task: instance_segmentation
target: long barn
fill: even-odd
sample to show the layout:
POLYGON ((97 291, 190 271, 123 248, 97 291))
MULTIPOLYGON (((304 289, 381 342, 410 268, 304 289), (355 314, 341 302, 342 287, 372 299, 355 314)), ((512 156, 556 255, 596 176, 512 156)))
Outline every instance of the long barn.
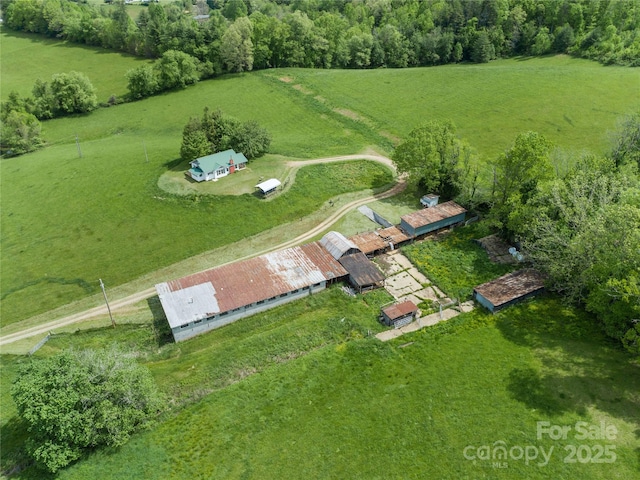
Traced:
POLYGON ((241 318, 260 312, 324 289, 328 284, 345 279, 349 273, 318 241, 215 268, 179 279, 155 285, 175 341, 181 341, 233 322, 241 318))
POLYGON ((450 201, 427 208, 402 216, 401 219, 400 228, 404 231, 411 237, 419 237, 426 234, 464 221, 465 217, 466 211, 463 207, 452 201, 450 201))

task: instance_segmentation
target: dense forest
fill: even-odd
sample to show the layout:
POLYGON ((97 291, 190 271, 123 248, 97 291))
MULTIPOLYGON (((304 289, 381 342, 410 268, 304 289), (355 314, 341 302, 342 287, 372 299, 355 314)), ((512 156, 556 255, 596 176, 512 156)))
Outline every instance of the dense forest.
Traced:
POLYGON ((596 60, 602 63, 635 66, 640 65, 640 0, 217 0, 183 0, 170 3, 146 3, 134 22, 121 0, 98 5, 67 0, 6 0, 3 4, 4 24, 12 29, 41 34, 74 42, 123 51, 140 56, 159 58, 168 51, 180 51, 194 58, 202 79, 224 73, 276 67, 348 68, 405 67, 435 65, 463 61, 486 62, 499 57, 566 53, 596 60))

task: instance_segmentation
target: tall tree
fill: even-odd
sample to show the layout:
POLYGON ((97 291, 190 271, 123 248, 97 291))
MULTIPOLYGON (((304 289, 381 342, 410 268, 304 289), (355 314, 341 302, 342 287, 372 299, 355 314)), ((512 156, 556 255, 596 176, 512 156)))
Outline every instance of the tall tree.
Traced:
POLYGON ((492 200, 493 204, 492 216, 497 225, 507 231, 509 230, 508 219, 510 211, 525 203, 536 188, 539 182, 553 178, 554 174, 550 159, 552 145, 546 138, 536 132, 527 132, 518 135, 512 147, 503 154, 499 156, 494 166, 494 179, 492 200))
POLYGON ((471 156, 470 148, 456 137, 454 124, 449 121, 444 122, 430 121, 415 128, 410 132, 407 139, 397 146, 392 157, 399 172, 408 174, 409 180, 423 187, 428 192, 436 191, 448 197, 452 197, 459 194, 464 184, 468 194, 475 193, 475 180, 469 184, 470 179, 467 175, 477 176, 469 166, 469 160, 471 156))
POLYGON ((160 60, 153 66, 158 80, 158 86, 160 90, 169 90, 175 88, 183 88, 188 85, 196 83, 200 78, 199 63, 197 59, 183 52, 172 50, 165 51, 160 60))
POLYGON ((163 401, 148 370, 137 363, 132 356, 116 349, 100 351, 67 351, 45 359, 34 358, 22 364, 11 392, 19 414, 28 425, 29 435, 27 451, 39 466, 52 472, 57 471, 80 457, 84 452, 103 446, 116 447, 125 444, 133 432, 148 425, 163 408, 163 401))
POLYGON ((230 72, 240 72, 253 70, 253 62, 252 25, 250 20, 246 17, 241 17, 236 20, 227 30, 223 35, 220 49, 220 53, 224 63, 230 72))
POLYGON ((625 118, 615 134, 613 139, 614 145, 611 154, 612 158, 618 166, 626 164, 636 165, 640 173, 640 111, 625 118))
POLYGON ((136 99, 144 98, 152 95, 156 93, 158 89, 158 81, 153 68, 151 65, 142 65, 126 72, 127 85, 131 98, 136 99))
POLYGON ((211 146, 203 129, 201 120, 197 117, 192 117, 184 128, 180 152, 180 157, 186 161, 191 161, 196 159, 213 153, 211 146))
POLYGON ((14 110, 3 116, 0 132, 0 151, 4 154, 20 155, 35 150, 43 144, 41 137, 41 127, 40 123, 35 116, 29 113, 14 110))

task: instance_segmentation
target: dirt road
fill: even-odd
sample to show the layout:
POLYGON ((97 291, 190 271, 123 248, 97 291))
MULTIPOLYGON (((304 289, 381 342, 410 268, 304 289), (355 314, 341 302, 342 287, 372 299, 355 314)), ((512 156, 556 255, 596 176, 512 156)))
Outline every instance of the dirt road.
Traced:
MULTIPOLYGON (((367 203, 393 196, 403 191, 407 183, 401 179, 393 188, 387 191, 351 202, 338 209, 316 226, 303 234, 293 239, 241 258, 235 259, 234 262, 257 256, 274 251, 291 247, 311 239, 330 227, 351 210, 367 203)), ((45 334, 57 328, 84 321, 98 316, 107 315, 106 306, 100 306, 82 312, 32 327, 0 337, 0 346, 28 338, 33 336, 45 334)), ((393 163, 389 158, 379 155, 363 154, 332 157, 301 161, 291 161, 286 164, 293 168, 313 164, 366 159, 384 164, 395 171, 393 163)), ((137 303, 157 294, 154 286, 132 295, 111 301, 109 304, 112 311, 116 311, 123 308, 137 303)))

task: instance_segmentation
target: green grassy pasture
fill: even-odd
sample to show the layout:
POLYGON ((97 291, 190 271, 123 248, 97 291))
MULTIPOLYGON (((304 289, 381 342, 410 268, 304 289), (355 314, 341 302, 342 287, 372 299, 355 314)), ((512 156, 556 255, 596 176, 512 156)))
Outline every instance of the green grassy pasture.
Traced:
MULTIPOLYGON (((43 134, 50 146, 40 151, 0 162, 2 194, 2 326, 96 292, 98 277, 113 287, 197 254, 203 253, 308 214, 334 194, 385 184, 390 178, 380 170, 368 170, 362 183, 350 185, 351 178, 317 177, 272 201, 262 203, 250 195, 227 196, 241 179, 202 185, 185 184, 177 157, 183 127, 190 116, 201 115, 203 107, 218 108, 241 120, 255 119, 273 134, 271 156, 250 166, 256 175, 268 177, 287 173, 277 159, 321 157, 362 152, 370 148, 390 152, 394 135, 403 135, 421 119, 428 103, 441 118, 453 118, 460 130, 485 156, 502 149, 521 131, 540 127, 547 135, 559 116, 567 115, 581 134, 551 137, 567 150, 591 147, 600 152, 606 149, 606 130, 614 126, 616 117, 638 105, 637 70, 607 67, 563 56, 523 61, 511 60, 493 62, 487 66, 461 65, 425 69, 358 71, 276 70, 224 77, 200 83, 187 89, 78 116, 43 122, 43 134), (501 105, 502 115, 490 114, 488 104, 501 105), (526 106, 527 117, 514 114, 517 105, 526 106), (78 158, 75 136, 79 137, 82 158, 78 158), (425 92, 423 100, 416 99, 416 92, 425 92)), ((71 49, 78 58, 110 54, 42 41, 45 48, 71 49)), ((29 37, 10 36, 16 51, 19 45, 40 45, 29 37)), ((37 77, 37 68, 23 61, 25 76, 37 77)), ((104 65, 131 59, 105 56, 104 65)), ((364 225, 357 219, 350 228, 359 231, 364 225)), ((249 190, 253 181, 247 180, 241 187, 249 190)))
POLYGON ((332 106, 349 110, 369 122, 377 129, 401 138, 417 125, 428 120, 453 120, 457 127, 459 137, 466 139, 486 158, 491 158, 508 148, 518 134, 528 130, 541 132, 562 149, 603 153, 609 148, 607 132, 613 130, 619 117, 640 108, 640 69, 604 66, 593 62, 561 56, 499 60, 483 65, 465 64, 441 66, 436 68, 327 71, 323 70, 288 70, 281 73, 290 77, 292 85, 300 85, 312 96, 321 96, 332 106))
POLYGON ((133 145, 123 140, 123 144, 109 152, 116 158, 100 153, 101 142, 86 142, 87 157, 94 160, 92 169, 82 165, 87 159, 70 159, 53 166, 46 157, 31 165, 14 164, 15 174, 26 168, 42 168, 43 177, 26 176, 27 183, 15 183, 3 190, 6 219, 3 223, 2 324, 6 325, 24 317, 73 300, 79 296, 97 292, 97 278, 103 278, 110 286, 123 283, 150 270, 247 237, 275 225, 295 221, 319 208, 327 199, 346 192, 380 188, 391 183, 391 172, 379 164, 368 162, 308 166, 298 171, 296 183, 285 193, 267 202, 248 194, 237 197, 214 197, 195 195, 184 197, 170 196, 154 184, 163 168, 139 161, 126 168, 126 153, 133 145), (101 182, 84 182, 87 175, 97 176, 101 182), (18 199, 29 191, 32 199, 27 203, 18 199), (56 204, 65 206, 61 209, 49 208, 56 204), (114 172, 127 172, 118 177, 114 172))
MULTIPOLYGON (((139 352, 165 391, 179 403, 197 400, 166 419, 153 430, 137 435, 118 451, 101 451, 60 472, 57 479, 112 478, 177 478, 505 478, 544 479, 549 478, 632 479, 640 466, 637 438, 640 380, 627 355, 609 345, 595 329, 591 318, 546 296, 492 316, 480 310, 384 344, 365 334, 376 327, 374 316, 382 299, 376 298, 368 305, 368 295, 349 300, 336 288, 310 298, 242 321, 181 344, 158 345, 152 329, 138 326, 115 336, 139 352), (541 466, 542 459, 469 460, 463 455, 467 446, 493 448, 497 445, 553 449, 548 464, 541 466), (611 463, 564 463, 572 445, 590 454, 605 445, 612 445, 617 458, 611 463), (580 421, 599 428, 601 422, 616 427, 615 439, 605 440, 576 438, 575 424, 580 421), (566 439, 537 438, 538 421, 572 428, 566 439)), ((7 459, 3 456, 3 468, 14 465, 22 441, 9 399, 3 394, 2 432, 7 459)), ((37 355, 46 355, 61 348, 103 344, 114 338, 111 328, 53 338, 37 355)), ((3 356, 3 384, 15 373, 15 358, 3 356)), ((19 479, 44 478, 28 468, 12 477, 19 479)))
POLYGON ((31 96, 31 91, 36 79, 50 81, 52 74, 76 71, 84 73, 96 89, 99 102, 106 102, 112 94, 122 98, 128 91, 125 75, 127 71, 149 61, 144 59, 95 47, 83 46, 31 34, 0 28, 0 56, 1 60, 0 75, 0 99, 5 101, 11 91, 16 91, 23 96, 31 96))

